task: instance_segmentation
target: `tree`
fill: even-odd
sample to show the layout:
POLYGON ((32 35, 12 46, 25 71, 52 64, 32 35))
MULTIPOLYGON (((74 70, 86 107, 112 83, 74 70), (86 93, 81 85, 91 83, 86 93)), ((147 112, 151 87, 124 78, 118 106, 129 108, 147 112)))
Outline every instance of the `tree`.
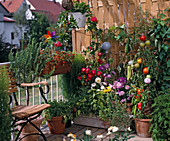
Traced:
POLYGON ((51 26, 50 25, 50 23, 48 19, 44 14, 34 13, 33 12, 34 16, 34 19, 30 20, 29 19, 29 23, 28 27, 29 25, 28 33, 31 38, 34 38, 37 43, 41 41, 41 37, 45 34, 47 34, 47 27, 51 26))

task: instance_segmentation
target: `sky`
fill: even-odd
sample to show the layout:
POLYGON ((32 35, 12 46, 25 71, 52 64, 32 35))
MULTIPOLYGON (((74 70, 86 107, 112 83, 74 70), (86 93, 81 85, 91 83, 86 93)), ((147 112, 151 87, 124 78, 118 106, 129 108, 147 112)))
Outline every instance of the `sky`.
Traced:
POLYGON ((62 0, 57 0, 55 1, 60 2, 61 5, 62 0))

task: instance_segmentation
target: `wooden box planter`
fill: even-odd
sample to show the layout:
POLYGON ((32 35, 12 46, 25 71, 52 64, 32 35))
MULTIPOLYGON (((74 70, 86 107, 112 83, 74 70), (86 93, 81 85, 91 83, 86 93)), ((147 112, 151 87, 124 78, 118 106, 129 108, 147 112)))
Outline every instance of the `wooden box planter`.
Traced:
POLYGON ((52 65, 54 64, 46 65, 45 68, 40 75, 40 76, 49 75, 52 70, 53 70, 53 69, 55 65, 55 69, 53 73, 51 74, 54 75, 63 74, 67 73, 71 71, 71 63, 65 62, 67 63, 61 64, 61 63, 57 65, 56 64, 52 65))
POLYGON ((109 123, 106 121, 104 121, 95 116, 91 116, 82 115, 78 116, 78 117, 74 119, 74 124, 82 125, 94 127, 103 128, 108 128, 109 127, 109 123))

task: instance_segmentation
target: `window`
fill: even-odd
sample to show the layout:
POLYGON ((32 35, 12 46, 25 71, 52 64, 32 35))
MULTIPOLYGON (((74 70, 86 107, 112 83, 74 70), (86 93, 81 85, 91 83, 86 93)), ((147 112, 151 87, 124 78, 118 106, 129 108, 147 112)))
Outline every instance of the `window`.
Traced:
POLYGON ((13 41, 14 37, 14 32, 11 32, 11 38, 13 41))

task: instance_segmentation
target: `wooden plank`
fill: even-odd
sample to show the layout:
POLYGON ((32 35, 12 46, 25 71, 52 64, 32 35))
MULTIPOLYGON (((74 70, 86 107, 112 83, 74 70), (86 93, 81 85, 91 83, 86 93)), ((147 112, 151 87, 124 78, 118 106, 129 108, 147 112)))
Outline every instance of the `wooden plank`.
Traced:
POLYGON ((113 26, 114 22, 113 24, 114 21, 113 20, 114 16, 113 18, 114 10, 114 6, 112 5, 114 5, 113 1, 110 0, 108 1, 109 5, 109 27, 112 26, 113 26))
POLYGON ((80 30, 76 30, 76 49, 77 53, 80 53, 81 49, 81 43, 80 45, 81 41, 81 31, 80 30))
MULTIPOLYGON (((127 21, 127 26, 129 26, 129 21, 128 14, 129 16, 128 4, 128 0, 122 0, 124 1, 124 5, 125 15, 125 20, 126 18, 125 24, 127 21)), ((123 10, 123 12, 124 12, 124 11, 123 10)))
POLYGON ((162 10, 163 10, 163 0, 158 0, 157 3, 159 9, 162 10))
POLYGON ((76 33, 75 29, 72 29, 72 44, 73 52, 77 52, 76 47, 76 33))
POLYGON ((109 5, 107 0, 101 0, 103 4, 104 16, 104 28, 107 29, 109 28, 109 15, 108 17, 109 12, 108 5, 109 5))
POLYGON ((93 11, 95 17, 96 15, 97 19, 99 18, 97 5, 97 1, 95 1, 97 0, 93 1, 93 11))
POLYGON ((146 0, 140 0, 141 3, 141 7, 144 12, 145 12, 146 8, 145 5, 146 7, 146 0))
POLYGON ((146 9, 150 14, 151 12, 151 0, 146 0, 146 9))
POLYGON ((119 18, 118 11, 118 0, 111 0, 113 3, 114 13, 113 18, 114 16, 114 20, 112 21, 114 21, 114 25, 117 27, 119 24, 119 20, 118 16, 119 18))
POLYGON ((139 0, 133 0, 135 7, 135 15, 134 19, 135 17, 134 26, 137 26, 137 24, 139 21, 139 14, 140 10, 139 5, 139 0))
POLYGON ((98 24, 99 28, 102 28, 103 30, 103 4, 101 0, 99 0, 98 3, 98 16, 99 14, 98 20, 99 20, 98 24))
POLYGON ((129 27, 134 27, 134 19, 135 21, 134 17, 135 9, 135 5, 133 1, 129 3, 129 7, 130 11, 128 19, 129 19, 129 27))
MULTIPOLYGON (((152 1, 152 8, 151 13, 153 16, 157 16, 158 10, 158 1, 152 1)), ((162 8, 163 8, 163 7, 162 6, 162 8)))
POLYGON ((119 21, 120 25, 124 24, 124 16, 123 9, 123 5, 122 1, 119 1, 119 21))
MULTIPOLYGON (((167 1, 164 1, 164 10, 170 7, 170 1, 169 0, 165 0, 167 1)), ((170 17, 170 12, 168 11, 165 13, 167 17, 170 17)))

